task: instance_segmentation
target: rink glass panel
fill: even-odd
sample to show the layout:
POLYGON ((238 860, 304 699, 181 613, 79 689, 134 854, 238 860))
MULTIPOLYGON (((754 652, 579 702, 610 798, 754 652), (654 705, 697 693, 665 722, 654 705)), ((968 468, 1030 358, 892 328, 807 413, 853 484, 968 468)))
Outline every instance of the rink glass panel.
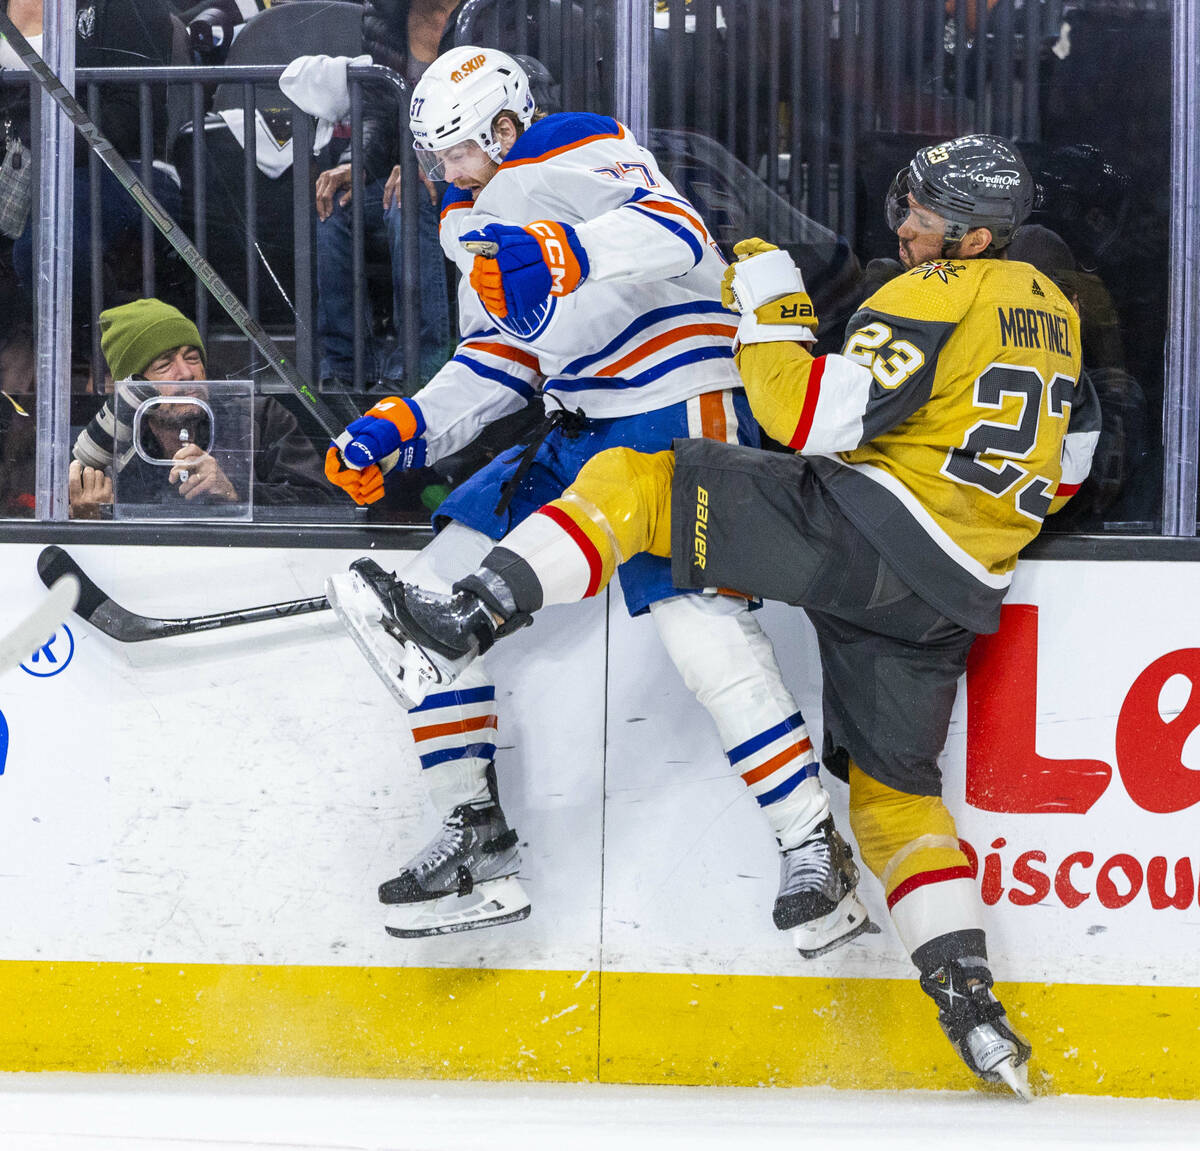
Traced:
MULTIPOLYGON (((681 191, 697 203, 723 252, 744 236, 760 235, 789 249, 805 272, 830 349, 873 280, 864 274, 871 260, 896 255, 881 207, 890 178, 921 144, 971 131, 995 132, 1016 142, 1039 186, 1032 222, 1057 234, 1063 244, 1041 239, 1029 254, 1080 304, 1085 362, 1103 403, 1105 423, 1093 475, 1069 507, 1046 525, 1049 534, 1194 535, 1198 407, 1189 309, 1195 307, 1188 265, 1171 252, 1186 251, 1200 208, 1186 193, 1193 178, 1194 107, 1186 43, 1200 20, 1194 4, 1157 2, 944 4, 929 0, 750 1, 660 0, 656 4, 527 1, 469 6, 458 26, 458 41, 491 44, 535 58, 534 86, 544 107, 613 113, 634 128, 681 191)), ((382 83, 402 103, 403 83, 368 71, 352 78, 352 117, 343 134, 312 156, 317 126, 282 97, 274 80, 282 66, 260 50, 237 80, 176 58, 173 69, 80 72, 80 100, 97 116, 106 93, 137 91, 143 129, 138 154, 127 157, 189 229, 199 248, 304 377, 319 386, 312 181, 358 133, 363 91, 382 83), (269 129, 246 154, 214 108, 231 114, 260 113, 269 129), (290 148, 295 162, 279 171, 259 149, 290 148)), ((38 298, 8 239, 0 243, 8 306, 0 339, 4 389, 33 414, 34 377, 43 374, 40 436, 7 404, 4 413, 2 516, 68 519, 65 501, 36 490, 65 476, 69 446, 107 388, 94 317, 120 299, 158 293, 197 319, 208 347, 212 377, 247 378, 291 409, 321 456, 328 438, 152 227, 136 215, 128 233, 92 236, 93 268, 56 249, 75 301, 69 324, 64 299, 38 298), (44 321, 71 333, 70 354, 51 357, 30 324, 35 304, 44 321), (34 451, 59 462, 37 470, 34 451)), ((507 423, 449 462, 393 481, 387 500, 363 512, 335 492, 281 506, 258 501, 254 522, 426 525, 439 496, 537 423, 535 411, 507 423)), ((402 323, 393 324, 386 253, 355 249, 358 314, 380 346, 407 346, 420 323, 419 260, 405 267, 402 323)), ((423 378, 410 355, 406 381, 327 381, 325 398, 341 421, 361 413, 383 389, 413 391, 423 378)), ((74 203, 75 216, 100 217, 99 197, 91 193, 74 203)), ((6 99, 28 82, 7 71, 0 79, 6 99)), ((106 197, 126 194, 106 187, 95 156, 85 162, 106 197)), ((415 200, 409 198, 405 228, 416 229, 415 200)))

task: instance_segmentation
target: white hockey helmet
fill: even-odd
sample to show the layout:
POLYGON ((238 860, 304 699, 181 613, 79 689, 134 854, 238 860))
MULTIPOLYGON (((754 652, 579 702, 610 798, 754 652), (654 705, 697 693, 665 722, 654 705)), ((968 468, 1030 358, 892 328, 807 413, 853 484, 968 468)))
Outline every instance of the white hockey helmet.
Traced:
POLYGON ((475 142, 494 163, 500 160, 500 145, 491 132, 493 120, 502 111, 511 111, 523 127, 528 127, 536 110, 527 75, 514 58, 496 49, 463 45, 445 53, 430 65, 414 90, 410 106, 410 125, 414 149, 426 175, 435 180, 442 177, 442 161, 438 153, 465 142, 475 142))

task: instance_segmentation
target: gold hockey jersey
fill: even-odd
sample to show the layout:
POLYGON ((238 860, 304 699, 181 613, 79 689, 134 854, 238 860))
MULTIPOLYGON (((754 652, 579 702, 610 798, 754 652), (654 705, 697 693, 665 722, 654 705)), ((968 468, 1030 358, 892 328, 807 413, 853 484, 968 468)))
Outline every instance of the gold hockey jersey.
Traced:
POLYGON ((739 350, 739 366, 756 416, 769 435, 813 459, 813 468, 839 506, 917 592, 961 625, 976 631, 992 631, 1019 552, 1039 531, 1045 515, 1060 508, 1086 477, 1100 426, 1099 405, 1081 369, 1078 315, 1056 286, 1032 266, 1015 260, 933 261, 901 274, 870 297, 849 323, 842 354, 813 358, 798 344, 753 344, 739 350))

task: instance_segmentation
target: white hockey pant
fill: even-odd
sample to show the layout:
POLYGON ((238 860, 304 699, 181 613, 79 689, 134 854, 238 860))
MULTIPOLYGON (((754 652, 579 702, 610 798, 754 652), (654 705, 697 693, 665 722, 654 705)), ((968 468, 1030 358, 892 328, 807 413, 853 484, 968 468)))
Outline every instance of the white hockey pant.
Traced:
POLYGON ((730 765, 741 775, 784 851, 796 846, 829 814, 829 798, 817 776, 817 762, 803 717, 792 695, 784 685, 771 643, 744 599, 729 596, 704 594, 674 597, 651 605, 650 612, 666 649, 689 688, 713 718, 730 765))

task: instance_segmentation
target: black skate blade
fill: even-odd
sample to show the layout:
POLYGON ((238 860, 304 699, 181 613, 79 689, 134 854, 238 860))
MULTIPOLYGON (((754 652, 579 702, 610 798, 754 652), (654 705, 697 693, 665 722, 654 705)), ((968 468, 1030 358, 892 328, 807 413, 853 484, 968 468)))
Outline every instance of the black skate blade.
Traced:
POLYGON ((390 936, 405 939, 427 938, 461 932, 483 929, 520 921, 528 918, 531 912, 530 905, 509 914, 493 918, 454 923, 416 930, 403 929, 385 925, 385 930, 390 936))

